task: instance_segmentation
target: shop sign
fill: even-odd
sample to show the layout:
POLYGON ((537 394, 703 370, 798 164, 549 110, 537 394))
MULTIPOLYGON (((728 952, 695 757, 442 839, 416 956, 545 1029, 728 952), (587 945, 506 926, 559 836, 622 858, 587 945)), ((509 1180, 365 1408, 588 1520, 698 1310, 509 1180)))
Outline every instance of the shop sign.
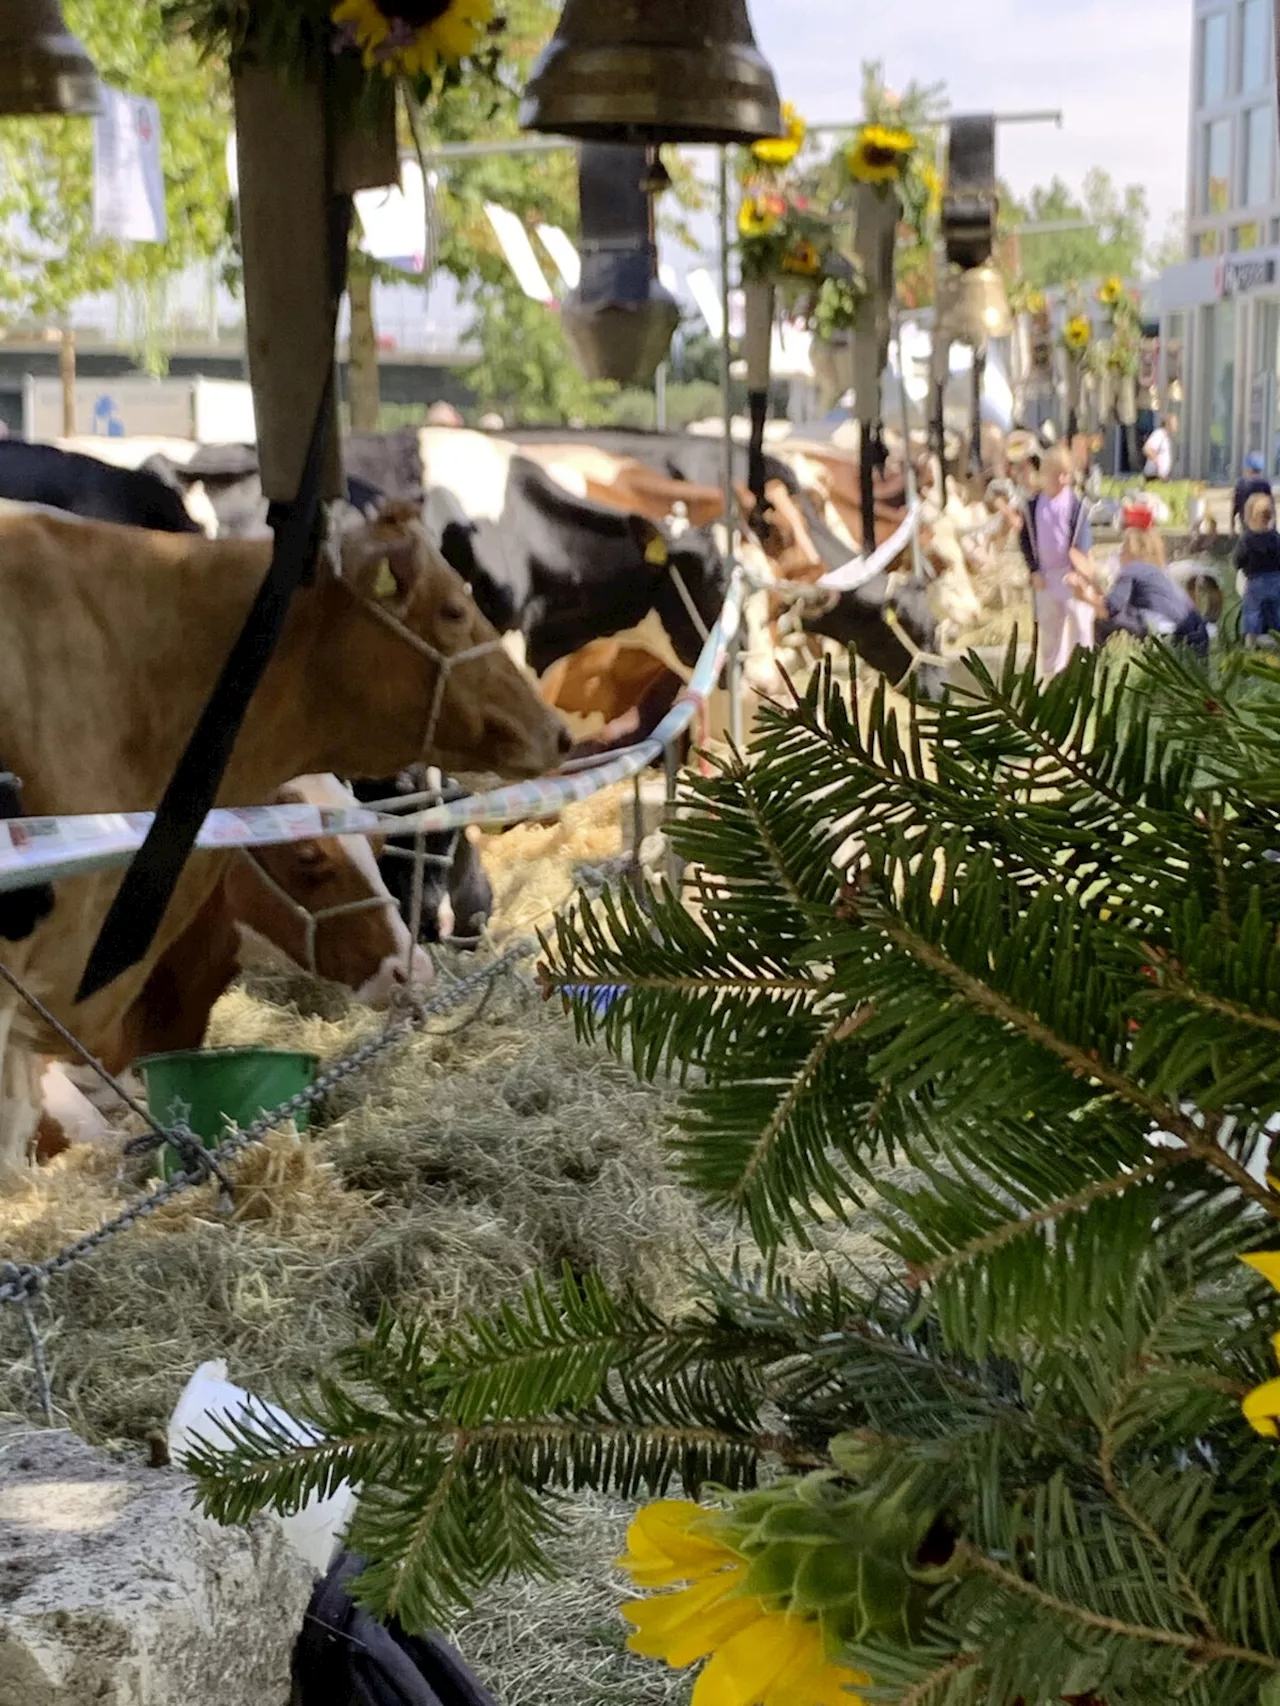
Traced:
POLYGON ((1248 292, 1275 283, 1277 269, 1275 257, 1232 256, 1221 258, 1217 268, 1217 293, 1219 297, 1228 297, 1248 292))

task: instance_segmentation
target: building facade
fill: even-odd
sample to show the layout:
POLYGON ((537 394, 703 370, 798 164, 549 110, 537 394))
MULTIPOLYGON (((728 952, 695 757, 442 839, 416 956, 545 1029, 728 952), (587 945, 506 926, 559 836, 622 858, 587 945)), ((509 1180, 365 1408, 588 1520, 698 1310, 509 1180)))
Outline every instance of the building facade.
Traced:
POLYGON ((1280 474, 1280 154, 1272 0, 1191 0, 1194 12, 1187 197, 1188 261, 1165 272, 1152 295, 1161 319, 1160 392, 1163 406, 1175 421, 1178 472, 1198 478, 1225 482, 1250 450, 1263 455, 1273 474, 1280 474))

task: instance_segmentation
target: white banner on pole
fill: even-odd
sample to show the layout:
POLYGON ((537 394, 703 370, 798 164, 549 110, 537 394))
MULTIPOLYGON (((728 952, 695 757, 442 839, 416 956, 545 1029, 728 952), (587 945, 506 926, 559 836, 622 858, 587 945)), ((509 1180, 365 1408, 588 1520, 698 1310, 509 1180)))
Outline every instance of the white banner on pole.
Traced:
POLYGON ((362 230, 362 249, 375 260, 400 265, 403 270, 421 273, 432 258, 428 253, 428 189, 434 191, 434 184, 425 183, 421 167, 415 160, 403 160, 399 185, 356 192, 354 199, 362 230))
POLYGON ((579 255, 573 243, 562 229, 545 224, 539 224, 537 230, 539 237, 550 255, 565 286, 572 291, 578 288, 581 275, 581 264, 579 255))
POLYGON ((505 257, 512 269, 523 292, 532 299, 549 305, 554 303, 555 297, 540 266, 523 223, 513 212, 491 202, 485 202, 484 208, 505 257))
POLYGON ((159 111, 156 102, 100 85, 100 108, 94 126, 93 228, 96 234, 134 242, 165 243, 167 232, 159 111))

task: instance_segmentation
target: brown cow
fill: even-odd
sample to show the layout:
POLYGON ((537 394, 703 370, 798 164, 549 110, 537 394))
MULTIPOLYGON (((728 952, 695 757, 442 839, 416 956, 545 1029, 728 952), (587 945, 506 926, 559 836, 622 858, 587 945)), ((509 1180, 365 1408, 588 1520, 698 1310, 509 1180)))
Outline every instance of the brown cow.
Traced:
MULTIPOLYGON (((101 1059, 116 1074, 144 1055, 201 1047, 213 1007, 239 973, 244 932, 260 937, 303 969, 351 989, 373 1008, 387 1007, 395 989, 432 979, 431 962, 421 948, 414 947, 397 902, 383 881, 371 839, 358 835, 324 837, 241 852, 228 862, 224 879, 186 930, 161 959, 101 1059)), ((47 1063, 41 1082, 43 1109, 34 1147, 35 1160, 46 1161, 76 1141, 104 1135, 109 1129, 97 1109, 67 1080, 59 1062, 47 1063)), ((334 776, 296 778, 276 793, 278 802, 358 809, 358 801, 334 776)))
MULTIPOLYGON (((162 793, 269 564, 271 542, 152 533, 8 506, 0 514, 0 753, 23 780, 32 816, 152 809, 162 793)), ((513 778, 552 769, 570 746, 569 734, 504 652, 459 578, 430 545, 414 508, 400 505, 349 530, 340 541, 340 573, 324 561, 294 600, 279 646, 250 706, 218 799, 223 805, 260 802, 294 775, 331 771, 352 777, 389 775, 425 756, 446 772, 486 770, 513 778), (472 654, 449 673, 437 695, 442 659, 472 654)), ((141 992, 153 968, 198 913, 225 873, 226 856, 201 855, 188 863, 153 947, 139 964, 79 1007, 73 999, 86 959, 121 877, 107 871, 61 882, 53 914, 8 956, 12 968, 92 1050, 103 1047, 141 992)), ((12 1063, 8 1049, 0 1123, 0 1163, 22 1159, 35 1121, 34 1059, 12 1063)), ((14 1036, 44 1052, 60 1052, 57 1037, 9 997, 0 1016, 0 1043, 14 1036)))

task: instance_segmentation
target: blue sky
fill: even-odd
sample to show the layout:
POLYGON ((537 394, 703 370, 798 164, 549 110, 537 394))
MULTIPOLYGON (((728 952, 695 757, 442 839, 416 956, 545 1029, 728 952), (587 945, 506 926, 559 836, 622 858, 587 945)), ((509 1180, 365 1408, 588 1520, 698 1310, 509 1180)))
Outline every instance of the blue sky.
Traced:
POLYGON ((776 72, 782 92, 814 123, 857 117, 862 60, 881 59, 890 87, 945 80, 954 111, 1063 108, 1065 126, 1008 127, 998 137, 998 168, 1017 193, 1058 174, 1075 188, 1090 165, 1105 165, 1121 183, 1141 183, 1149 191, 1153 238, 1162 235, 1168 216, 1184 208, 1193 2, 1185 0, 992 0, 748 0, 757 41, 776 72))

